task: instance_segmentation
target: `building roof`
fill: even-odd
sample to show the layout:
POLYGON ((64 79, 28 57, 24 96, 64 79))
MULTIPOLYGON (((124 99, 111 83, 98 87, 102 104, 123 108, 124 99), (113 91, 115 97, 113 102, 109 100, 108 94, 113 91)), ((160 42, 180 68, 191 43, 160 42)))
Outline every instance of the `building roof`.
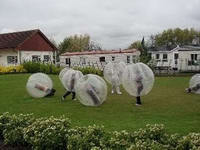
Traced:
POLYGON ((193 46, 189 45, 185 45, 183 46, 178 46, 174 48, 169 51, 170 50, 163 50, 155 51, 151 51, 151 53, 170 53, 174 51, 200 51, 200 46, 193 46))
POLYGON ((189 46, 185 45, 187 46, 181 46, 179 50, 178 48, 178 51, 200 51, 200 46, 189 46))
POLYGON ((91 51, 76 52, 67 52, 61 55, 62 56, 68 56, 83 55, 88 55, 103 54, 113 54, 128 53, 134 53, 138 51, 139 50, 134 49, 130 49, 128 50, 105 50, 91 51))
POLYGON ((41 35, 51 46, 52 47, 56 50, 57 49, 48 39, 39 29, 34 29, 36 30, 32 30, 16 32, 0 34, 0 49, 15 49, 19 48, 20 44, 21 45, 27 40, 37 33, 40 33, 41 35))

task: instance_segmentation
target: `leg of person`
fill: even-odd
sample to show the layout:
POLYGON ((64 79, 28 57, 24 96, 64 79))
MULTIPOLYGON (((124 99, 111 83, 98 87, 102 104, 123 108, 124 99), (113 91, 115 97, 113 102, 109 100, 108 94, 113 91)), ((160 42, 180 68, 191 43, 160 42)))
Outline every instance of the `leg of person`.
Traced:
POLYGON ((187 88, 184 90, 188 93, 191 93, 192 89, 191 91, 191 88, 187 88))
POLYGON ((140 96, 137 96, 136 99, 136 105, 141 105, 142 104, 141 101, 140 96))
POLYGON ((196 84, 195 86, 191 88, 192 89, 190 90, 195 92, 199 90, 200 88, 200 84, 196 84))
POLYGON ((114 94, 115 92, 115 87, 112 83, 112 89, 111 93, 114 94))
POLYGON ((117 86, 116 88, 117 94, 121 95, 122 94, 120 90, 120 86, 117 86))
POLYGON ((76 100, 76 93, 74 92, 72 92, 72 100, 76 100))
POLYGON ((45 97, 47 97, 54 96, 54 95, 56 91, 55 89, 51 89, 45 97))
POLYGON ((66 97, 67 96, 71 94, 70 90, 69 92, 68 90, 62 97, 61 99, 64 100, 66 97))

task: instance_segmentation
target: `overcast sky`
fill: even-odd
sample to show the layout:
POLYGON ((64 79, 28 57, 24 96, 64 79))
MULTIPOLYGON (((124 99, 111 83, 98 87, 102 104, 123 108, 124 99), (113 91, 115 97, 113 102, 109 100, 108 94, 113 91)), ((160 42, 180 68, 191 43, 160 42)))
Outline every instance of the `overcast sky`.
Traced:
POLYGON ((54 38, 57 43, 63 40, 67 36, 75 34, 84 34, 86 33, 90 35, 92 40, 101 44, 104 49, 112 49, 127 48, 134 40, 141 40, 143 36, 147 39, 149 35, 161 32, 165 29, 178 27, 183 28, 194 28, 200 31, 200 0, 0 0, 0 33, 3 33, 13 31, 28 30, 38 28, 46 35, 50 38, 54 38))

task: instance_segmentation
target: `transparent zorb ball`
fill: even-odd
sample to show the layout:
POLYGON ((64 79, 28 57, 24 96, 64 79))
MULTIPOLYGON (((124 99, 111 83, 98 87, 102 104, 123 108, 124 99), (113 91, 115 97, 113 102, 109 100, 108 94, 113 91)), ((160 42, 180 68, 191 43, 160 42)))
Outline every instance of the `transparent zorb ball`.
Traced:
POLYGON ((62 82, 64 86, 67 91, 75 92, 75 85, 77 84, 77 80, 81 78, 83 76, 82 72, 81 72, 77 70, 69 69, 71 70, 69 70, 64 74, 62 78, 62 82))
POLYGON ((61 80, 62 83, 62 78, 64 75, 70 68, 64 68, 60 71, 59 75, 59 79, 61 80))
POLYGON ((36 98, 40 98, 44 97, 48 94, 50 94, 47 92, 53 88, 53 83, 49 76, 43 73, 34 73, 36 74, 32 74, 29 78, 26 85, 27 92, 33 97, 36 98))
POLYGON ((124 88, 130 95, 135 96, 141 96, 145 95, 149 93, 153 87, 154 83, 154 75, 151 69, 146 65, 142 63, 135 63, 137 64, 132 64, 127 66, 123 73, 122 82, 122 84, 124 88))
POLYGON ((79 79, 75 89, 76 89, 76 93, 77 97, 82 104, 88 106, 98 106, 102 104, 106 99, 107 95, 107 86, 104 80, 100 76, 92 74, 88 74, 79 79))
POLYGON ((65 83, 63 81, 63 77, 66 72, 72 69, 68 68, 65 68, 61 70, 59 74, 59 78, 63 86, 65 87, 65 83))
POLYGON ((105 66, 104 71, 104 77, 108 83, 112 84, 115 83, 118 87, 122 82, 122 75, 124 70, 126 66, 127 65, 123 62, 118 63, 114 62, 110 62, 105 66))
POLYGON ((189 88, 191 88, 192 92, 198 94, 200 94, 200 74, 196 74, 193 76, 192 77, 190 80, 189 84, 189 88))

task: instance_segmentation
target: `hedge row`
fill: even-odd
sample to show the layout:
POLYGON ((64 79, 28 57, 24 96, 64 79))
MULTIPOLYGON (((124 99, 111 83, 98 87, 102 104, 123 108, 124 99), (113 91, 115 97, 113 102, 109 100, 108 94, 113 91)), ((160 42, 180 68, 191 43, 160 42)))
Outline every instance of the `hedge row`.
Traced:
MULTIPOLYGON (((0 74, 17 73, 35 73, 40 72, 48 74, 56 74, 58 75, 63 68, 62 67, 58 67, 53 64, 45 64, 37 62, 33 62, 29 61, 30 62, 25 62, 21 65, 15 66, 10 66, 6 67, 4 66, 0 66, 0 74)), ((74 67, 73 69, 79 70, 80 71, 84 74, 96 74, 100 76, 103 76, 103 72, 100 70, 96 68, 92 67, 74 67)))
POLYGON ((13 146, 24 146, 30 149, 41 150, 46 150, 44 149, 53 150, 91 150, 98 150, 102 149, 107 150, 148 150, 193 150, 200 149, 200 133, 191 133, 185 136, 181 136, 177 134, 170 135, 166 133, 164 126, 162 124, 148 125, 143 129, 138 130, 133 132, 122 131, 106 132, 103 126, 96 126, 96 125, 85 127, 72 127, 69 119, 63 116, 58 118, 53 117, 45 118, 36 118, 31 114, 24 115, 24 114, 17 115, 13 115, 8 113, 3 113, 5 114, 0 115, 0 136, 4 141, 4 143, 13 146))
POLYGON ((21 73, 26 72, 26 71, 23 66, 24 65, 20 65, 16 66, 10 66, 6 67, 4 66, 0 66, 0 74, 11 73, 21 73))

